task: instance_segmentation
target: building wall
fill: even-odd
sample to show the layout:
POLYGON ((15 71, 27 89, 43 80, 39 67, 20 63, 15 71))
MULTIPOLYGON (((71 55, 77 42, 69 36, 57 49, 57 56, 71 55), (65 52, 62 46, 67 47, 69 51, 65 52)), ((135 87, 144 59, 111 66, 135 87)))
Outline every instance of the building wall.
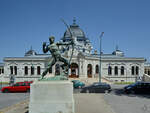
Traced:
MULTIPOLYGON (((142 61, 136 61, 136 59, 131 61, 127 61, 121 60, 122 61, 108 60, 102 60, 102 65, 101 63, 102 68, 101 72, 101 76, 106 78, 109 80, 121 82, 121 81, 130 82, 134 82, 138 76, 143 76, 144 72, 144 62, 142 61), (131 67, 133 66, 138 66, 139 68, 139 74, 137 75, 132 75, 131 72, 131 67), (108 66, 111 66, 112 68, 112 75, 108 75, 108 66), (114 75, 114 67, 117 66, 118 68, 118 75, 114 75), (124 66, 124 75, 121 75, 121 66, 124 66)), ((26 60, 20 61, 16 60, 8 60, 10 61, 5 61, 4 69, 5 77, 9 77, 11 73, 10 72, 10 66, 17 66, 17 75, 14 76, 19 80, 33 80, 40 77, 40 75, 37 75, 37 66, 40 66, 41 68, 41 75, 43 71, 44 71, 48 64, 49 60, 41 60, 43 61, 37 60, 26 60), (27 66, 28 66, 28 75, 25 75, 24 72, 24 67, 27 66), (34 75, 31 75, 31 67, 32 65, 35 69, 34 75)), ((94 58, 88 57, 78 59, 77 57, 74 57, 71 63, 75 63, 77 64, 79 69, 76 69, 76 73, 78 74, 79 72, 79 78, 88 78, 87 74, 87 70, 88 64, 91 64, 92 66, 92 78, 97 78, 99 77, 99 73, 96 73, 96 65, 100 66, 99 65, 99 60, 98 58, 94 58)), ((52 68, 52 73, 49 75, 55 75, 55 64, 52 68)), ((69 70, 69 73, 71 73, 71 70, 69 70)), ((57 62, 60 64, 61 64, 61 62, 57 62)))
POLYGON ((40 76, 38 75, 37 74, 37 66, 40 66, 41 70, 41 74, 44 70, 45 68, 45 63, 43 62, 38 61, 34 61, 30 62, 32 61, 28 61, 22 60, 24 61, 6 61, 5 64, 4 68, 5 72, 4 70, 5 76, 10 76, 11 74, 10 66, 14 67, 13 68, 13 75, 14 75, 17 77, 23 76, 21 77, 28 76, 40 76), (31 66, 35 67, 34 68, 34 75, 31 75, 31 66), (25 75, 25 66, 29 67, 28 68, 28 73, 29 74, 25 75), (17 68, 17 75, 15 75, 15 69, 14 70, 15 65, 17 68))

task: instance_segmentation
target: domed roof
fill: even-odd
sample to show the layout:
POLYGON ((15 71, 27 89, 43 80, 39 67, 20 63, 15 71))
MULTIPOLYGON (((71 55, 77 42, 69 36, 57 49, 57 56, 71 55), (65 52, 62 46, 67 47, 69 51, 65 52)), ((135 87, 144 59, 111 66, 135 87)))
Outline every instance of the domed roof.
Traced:
POLYGON ((124 52, 118 49, 118 46, 116 46, 116 50, 112 52, 114 53, 111 54, 119 56, 124 56, 124 52))
POLYGON ((31 49, 25 53, 25 57, 26 56, 36 55, 37 54, 33 49, 32 51, 32 46, 31 49))
MULTIPOLYGON (((70 25, 70 29, 73 36, 80 38, 85 38, 85 35, 82 29, 80 29, 80 27, 76 24, 76 20, 74 18, 73 23, 74 24, 70 25)), ((64 34, 64 37, 62 38, 70 38, 70 33, 68 29, 67 29, 64 34)))

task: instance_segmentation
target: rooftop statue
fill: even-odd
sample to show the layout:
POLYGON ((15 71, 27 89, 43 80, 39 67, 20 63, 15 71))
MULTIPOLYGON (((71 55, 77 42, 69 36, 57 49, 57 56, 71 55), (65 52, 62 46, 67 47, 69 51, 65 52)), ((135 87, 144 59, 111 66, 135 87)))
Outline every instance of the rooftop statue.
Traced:
POLYGON ((64 62, 63 63, 61 66, 64 71, 66 77, 67 76, 68 78, 68 70, 70 66, 70 61, 69 61, 61 55, 59 48, 60 45, 73 45, 74 43, 74 41, 72 40, 69 42, 60 42, 54 43, 55 38, 54 36, 50 36, 49 39, 50 44, 48 45, 47 46, 45 41, 43 44, 43 52, 46 53, 49 51, 51 53, 52 57, 49 63, 48 64, 47 68, 45 70, 42 74, 41 77, 41 81, 47 73, 54 64, 58 61, 64 62))

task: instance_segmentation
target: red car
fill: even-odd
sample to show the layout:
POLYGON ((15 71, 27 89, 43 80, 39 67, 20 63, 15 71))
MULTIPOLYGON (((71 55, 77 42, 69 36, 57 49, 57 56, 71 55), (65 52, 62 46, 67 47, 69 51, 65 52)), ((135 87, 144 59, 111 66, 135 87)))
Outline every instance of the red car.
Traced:
POLYGON ((34 81, 27 81, 23 82, 17 82, 11 86, 7 86, 2 88, 1 91, 1 92, 5 93, 12 92, 30 92, 30 84, 34 81))

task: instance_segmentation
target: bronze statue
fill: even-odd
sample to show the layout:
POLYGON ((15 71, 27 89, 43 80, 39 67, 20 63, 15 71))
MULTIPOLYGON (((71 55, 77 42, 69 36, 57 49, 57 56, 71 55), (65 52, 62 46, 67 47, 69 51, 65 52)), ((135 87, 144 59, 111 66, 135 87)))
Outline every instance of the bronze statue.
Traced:
POLYGON ((64 42, 54 43, 55 37, 51 36, 52 37, 49 37, 50 44, 48 45, 47 46, 45 41, 43 44, 43 52, 46 53, 49 51, 51 53, 52 57, 50 62, 49 62, 47 67, 43 73, 42 72, 41 79, 45 78, 44 77, 53 65, 58 61, 60 61, 64 63, 65 64, 61 65, 62 69, 66 71, 64 72, 68 72, 68 68, 71 67, 68 65, 70 65, 67 59, 63 57, 62 56, 61 54, 58 46, 63 45, 73 45, 74 44, 73 40, 69 42, 64 42))

